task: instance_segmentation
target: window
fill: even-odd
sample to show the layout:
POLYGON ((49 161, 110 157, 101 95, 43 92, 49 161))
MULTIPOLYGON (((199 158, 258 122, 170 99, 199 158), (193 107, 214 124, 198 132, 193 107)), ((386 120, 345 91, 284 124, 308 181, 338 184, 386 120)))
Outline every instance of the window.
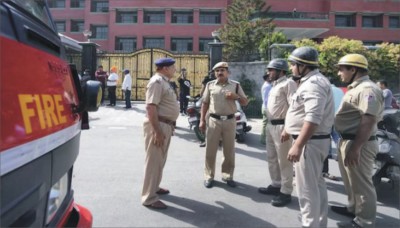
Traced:
POLYGON ((57 32, 66 32, 66 22, 64 21, 55 21, 56 28, 57 32))
POLYGON ((73 32, 83 32, 84 28, 84 21, 82 20, 71 20, 71 27, 70 31, 73 32))
POLYGON ((200 24, 220 24, 221 22, 221 12, 211 11, 200 11, 200 24))
POLYGON ((171 51, 184 52, 191 52, 193 49, 193 43, 192 38, 172 38, 171 41, 171 51))
POLYGON ((132 52, 137 49, 136 48, 137 43, 136 42, 136 38, 130 37, 116 37, 115 44, 115 50, 119 50, 128 52, 132 52))
POLYGON ((389 16, 389 28, 400 28, 400 16, 389 16))
POLYGON ((144 14, 144 23, 165 23, 165 12, 163 11, 145 11, 144 14))
POLYGON ((65 8, 65 0, 48 0, 48 4, 49 8, 65 8))
POLYGON ((193 12, 172 12, 172 14, 171 23, 182 24, 189 24, 193 23, 193 12))
POLYGON ((116 22, 119 23, 137 23, 137 12, 135 11, 121 11, 117 10, 116 15, 116 22))
POLYGON ((159 48, 163 49, 164 47, 164 38, 144 38, 144 48, 159 48))
POLYGON ((108 12, 109 10, 109 2, 107 1, 92 1, 91 4, 91 12, 108 12))
POLYGON ((92 34, 91 38, 96 39, 107 39, 108 37, 108 26, 106 25, 91 25, 90 28, 91 32, 92 30, 92 34))
POLYGON ((70 4, 70 8, 85 8, 85 0, 71 0, 70 4))
POLYGON ((40 2, 36 0, 21 0, 19 1, 14 1, 14 3, 21 7, 31 14, 31 15, 35 17, 41 21, 46 24, 51 28, 54 29, 52 20, 49 13, 50 13, 44 5, 40 2))
POLYGON ((208 43, 213 42, 213 39, 211 38, 200 38, 199 41, 199 51, 202 52, 209 52, 209 47, 208 43))
POLYGON ((354 14, 350 14, 352 15, 335 15, 335 26, 340 27, 356 27, 356 15, 354 14))
POLYGON ((362 27, 371 28, 383 27, 383 16, 381 15, 371 15, 365 16, 367 15, 363 16, 362 17, 362 27))

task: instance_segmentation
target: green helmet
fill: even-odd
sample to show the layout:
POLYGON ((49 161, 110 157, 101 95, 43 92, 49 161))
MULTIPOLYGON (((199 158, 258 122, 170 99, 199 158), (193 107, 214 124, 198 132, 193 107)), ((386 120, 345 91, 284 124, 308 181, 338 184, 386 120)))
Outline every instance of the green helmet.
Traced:
POLYGON ((286 60, 281 58, 278 58, 271 60, 268 64, 266 68, 269 69, 274 69, 281 70, 287 72, 288 70, 288 64, 286 60))
POLYGON ((308 66, 313 66, 318 67, 318 51, 315 49, 311 47, 306 46, 304 47, 300 47, 295 49, 290 55, 288 59, 289 62, 294 62, 292 63, 300 64, 308 66))

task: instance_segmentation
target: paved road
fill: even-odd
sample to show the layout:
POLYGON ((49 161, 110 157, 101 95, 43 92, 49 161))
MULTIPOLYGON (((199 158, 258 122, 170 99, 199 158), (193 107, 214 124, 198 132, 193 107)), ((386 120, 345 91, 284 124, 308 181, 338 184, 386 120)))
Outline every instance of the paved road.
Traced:
MULTIPOLYGON (((200 148, 193 132, 189 130, 186 117, 180 116, 178 120, 178 127, 172 141, 161 187, 169 188, 172 193, 161 198, 170 207, 163 211, 154 211, 141 205, 140 196, 143 180, 143 165, 145 155, 143 141, 142 124, 145 112, 144 103, 134 103, 131 110, 122 110, 123 104, 119 103, 115 108, 101 107, 97 113, 90 113, 90 121, 91 129, 82 132, 81 143, 81 151, 75 166, 73 182, 76 201, 90 209, 94 218, 94 227, 300 227, 298 199, 295 191, 292 202, 288 207, 276 208, 270 204, 272 197, 257 193, 257 187, 268 185, 270 181, 268 173, 264 147, 259 144, 259 134, 262 120, 256 119, 249 120, 254 129, 247 135, 245 144, 236 144, 236 160, 235 179, 238 183, 238 188, 230 188, 220 180, 221 150, 218 154, 216 174, 217 183, 213 189, 206 189, 203 185, 204 148, 200 148)), ((377 227, 400 227, 399 214, 399 195, 398 186, 394 191, 389 184, 385 183, 378 187, 378 208, 377 227)), ((338 182, 327 180, 329 204, 341 204, 347 202, 342 182, 338 182)), ((336 222, 348 219, 329 210, 328 227, 336 227, 336 222)), ((340 177, 336 161, 330 160, 331 173, 340 177)))

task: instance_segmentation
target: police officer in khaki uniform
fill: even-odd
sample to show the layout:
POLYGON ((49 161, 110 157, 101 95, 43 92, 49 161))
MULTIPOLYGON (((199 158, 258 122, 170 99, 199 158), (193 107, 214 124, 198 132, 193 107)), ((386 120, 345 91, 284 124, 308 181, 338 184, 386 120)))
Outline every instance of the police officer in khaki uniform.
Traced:
POLYGON ((327 219, 328 207, 326 183, 322 175, 323 162, 328 155, 330 144, 330 135, 334 119, 334 104, 332 90, 329 80, 318 71, 318 51, 311 47, 301 47, 294 50, 289 57, 290 67, 294 75, 300 78, 299 86, 293 96, 285 119, 285 131, 293 136, 294 142, 288 153, 288 160, 295 163, 295 171, 296 189, 299 199, 302 227, 327 227, 327 219))
POLYGON ((267 64, 267 68, 269 79, 272 83, 272 88, 269 95, 266 112, 268 121, 266 133, 266 140, 267 158, 270 176, 273 183, 266 188, 259 188, 258 191, 263 194, 272 194, 277 196, 272 201, 272 206, 283 206, 291 202, 291 194, 293 190, 293 165, 287 158, 288 152, 292 144, 292 138, 284 131, 285 117, 290 104, 291 98, 297 88, 297 84, 292 80, 287 78, 286 73, 288 70, 288 62, 284 59, 274 59, 267 64))
POLYGON ((162 177, 163 169, 166 162, 170 140, 174 130, 175 122, 179 115, 179 108, 174 90, 170 86, 169 81, 174 75, 176 70, 175 65, 175 60, 170 58, 162 58, 155 61, 156 69, 156 74, 152 76, 147 86, 146 97, 146 118, 143 124, 144 132, 146 156, 145 163, 145 170, 144 183, 142 193, 142 204, 153 209, 166 209, 167 207, 161 200, 160 202, 158 195, 163 194, 168 194, 170 190, 164 189, 159 187, 162 177))
POLYGON ((346 192, 348 195, 348 205, 345 207, 335 206, 331 206, 332 211, 354 218, 349 222, 338 223, 339 227, 375 227, 376 209, 376 202, 377 198, 375 188, 372 181, 374 162, 375 157, 378 150, 378 144, 375 135, 377 131, 377 123, 381 118, 384 107, 384 101, 382 93, 379 87, 369 79, 368 73, 368 64, 367 60, 364 56, 357 54, 348 54, 340 59, 338 64, 339 68, 338 74, 342 81, 349 84, 347 93, 344 96, 335 118, 335 127, 342 139, 339 145, 338 161, 346 192))
POLYGON ((227 182, 228 186, 232 187, 236 187, 236 184, 233 179, 233 175, 235 164, 235 150, 234 152, 235 143, 236 125, 235 114, 237 110, 235 100, 238 100, 241 105, 243 106, 247 105, 248 101, 239 83, 228 79, 229 72, 228 69, 228 63, 224 62, 218 62, 213 68, 216 78, 216 80, 207 83, 203 96, 203 101, 201 111, 200 128, 204 133, 206 126, 206 118, 207 110, 209 114, 208 124, 206 132, 206 150, 205 173, 205 180, 204 185, 208 188, 212 187, 215 174, 215 169, 216 155, 218 148, 220 139, 222 139, 223 151, 224 158, 222 164, 222 180, 227 182))

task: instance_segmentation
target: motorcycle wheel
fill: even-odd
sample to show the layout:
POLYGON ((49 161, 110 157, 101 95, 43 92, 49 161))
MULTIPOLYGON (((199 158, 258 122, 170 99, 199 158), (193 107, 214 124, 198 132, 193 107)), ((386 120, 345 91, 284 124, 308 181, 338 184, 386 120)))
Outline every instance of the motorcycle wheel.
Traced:
POLYGON ((194 129, 194 131, 198 139, 202 142, 206 141, 205 140, 205 135, 200 131, 199 126, 195 126, 194 129))
POLYGON ((236 138, 237 140, 237 142, 242 143, 245 141, 245 135, 243 134, 237 134, 236 138))

